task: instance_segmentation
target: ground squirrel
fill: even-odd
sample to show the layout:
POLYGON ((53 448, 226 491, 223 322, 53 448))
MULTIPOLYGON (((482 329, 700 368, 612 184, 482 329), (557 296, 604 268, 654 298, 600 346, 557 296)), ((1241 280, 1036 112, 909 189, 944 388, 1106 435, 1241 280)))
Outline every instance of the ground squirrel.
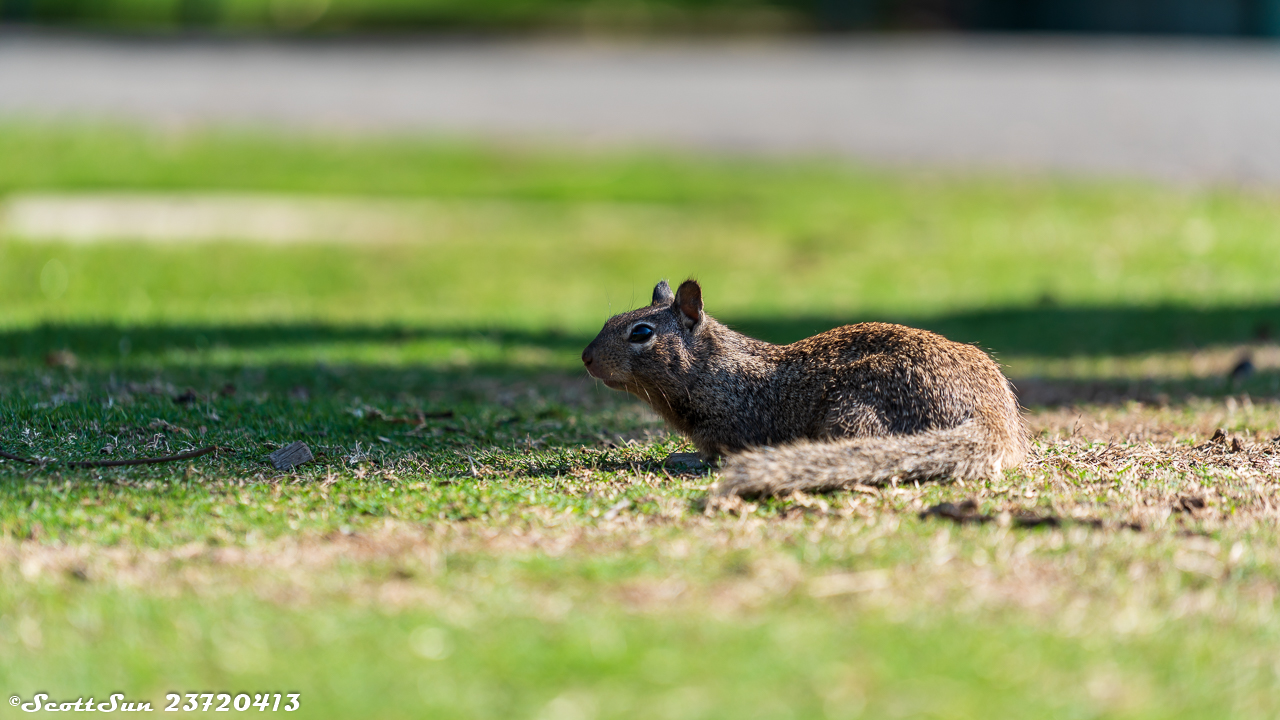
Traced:
POLYGON ((690 438, 704 459, 726 458, 715 493, 749 496, 836 490, 855 485, 940 478, 985 479, 1024 462, 1029 438, 1012 386, 989 355, 974 346, 953 342, 931 332, 887 323, 848 325, 781 347, 734 332, 704 312, 700 284, 688 279, 673 293, 665 280, 655 287, 651 305, 612 317, 581 355, 588 372, 611 388, 627 391, 642 399, 677 430, 690 438))

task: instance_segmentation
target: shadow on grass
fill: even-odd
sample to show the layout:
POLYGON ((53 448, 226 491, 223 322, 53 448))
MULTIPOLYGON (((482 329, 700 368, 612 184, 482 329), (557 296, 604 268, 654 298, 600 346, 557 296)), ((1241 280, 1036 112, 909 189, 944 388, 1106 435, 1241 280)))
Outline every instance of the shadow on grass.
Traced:
MULTIPOLYGON (((1059 357, 1082 355, 1122 355, 1160 351, 1175 351, 1268 340, 1280 330, 1280 306, 1275 305, 1205 308, 1174 306, 1132 307, 1038 307, 979 310, 929 316, 852 314, 846 316, 726 317, 722 320, 744 333, 778 343, 791 342, 844 324, 873 320, 897 322, 936 331, 954 340, 974 343, 999 354, 1059 357)), ((121 327, 109 324, 48 324, 32 328, 0 332, 0 358, 39 358, 54 350, 67 349, 86 359, 108 360, 120 357, 124 346, 133 352, 158 353, 173 349, 202 349, 213 346, 245 349, 331 343, 393 343, 432 340, 455 342, 479 340, 500 344, 536 346, 556 351, 577 351, 591 341, 592 334, 510 328, 430 327, 399 325, 341 325, 313 323, 251 325, 166 325, 121 327)))
POLYGON ((484 341, 502 345, 533 346, 556 350, 581 350, 591 337, 554 331, 532 331, 502 328, 440 328, 387 325, 345 325, 314 323, 289 323, 285 324, 205 325, 148 325, 124 327, 110 324, 48 324, 26 329, 0 332, 0 358, 39 360, 56 350, 69 350, 81 359, 107 362, 134 354, 158 354, 173 350, 201 350, 220 347, 238 350, 258 350, 277 347, 342 344, 392 344, 431 340, 450 342, 484 341))
MULTIPOLYGON (((358 362, 320 370, 304 361, 263 367, 265 385, 311 384, 308 377, 328 388, 350 384, 374 389, 420 387, 460 373, 530 376, 544 371, 576 372, 575 354, 591 340, 591 334, 505 328, 468 328, 293 323, 272 325, 169 325, 120 327, 108 324, 57 324, 0 332, 0 358, 39 365, 55 351, 69 350, 82 360, 128 372, 126 357, 160 355, 171 350, 199 351, 218 347, 244 351, 344 344, 392 345, 422 341, 461 344, 479 342, 507 348, 532 347, 554 352, 556 358, 543 366, 496 361, 448 371, 427 363, 390 367, 358 362)), ((888 316, 728 317, 725 321, 742 332, 778 343, 790 342, 846 323, 868 320, 892 321, 930 329, 956 340, 974 343, 1003 356, 1029 355, 1047 357, 1126 355, 1268 341, 1280 327, 1280 304, 1236 307, 1036 307, 970 311, 938 316, 888 316)), ((1239 386, 1217 379, 1161 382, 1018 381, 1029 404, 1060 404, 1082 401, 1098 402, 1248 392, 1257 396, 1277 395, 1275 373, 1259 372, 1239 386)), ((212 379, 230 369, 201 366, 198 355, 171 370, 176 382, 197 382, 202 374, 212 379)))
POLYGON ((1280 305, 1204 308, 1172 306, 1134 307, 1038 307, 979 310, 932 316, 895 316, 844 318, 813 316, 782 319, 766 318, 742 318, 730 324, 741 332, 779 343, 791 342, 841 324, 863 320, 878 320, 901 323, 934 331, 956 341, 974 343, 997 354, 1060 357, 1087 355, 1125 355, 1164 351, 1180 351, 1269 340, 1280 328, 1280 305))

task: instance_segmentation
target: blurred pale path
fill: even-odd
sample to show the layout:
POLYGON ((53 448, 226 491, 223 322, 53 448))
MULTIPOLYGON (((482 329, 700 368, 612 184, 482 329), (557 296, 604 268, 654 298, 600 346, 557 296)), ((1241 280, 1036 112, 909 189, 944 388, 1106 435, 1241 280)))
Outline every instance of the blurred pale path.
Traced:
POLYGON ((926 38, 862 39, 821 44, 643 45, 424 42, 419 44, 132 42, 0 34, 0 117, 115 117, 162 123, 280 124, 350 130, 423 131, 596 143, 693 146, 752 152, 838 153, 878 162, 954 167, 1008 168, 1154 177, 1179 181, 1280 182, 1280 48, 1263 44, 926 38))

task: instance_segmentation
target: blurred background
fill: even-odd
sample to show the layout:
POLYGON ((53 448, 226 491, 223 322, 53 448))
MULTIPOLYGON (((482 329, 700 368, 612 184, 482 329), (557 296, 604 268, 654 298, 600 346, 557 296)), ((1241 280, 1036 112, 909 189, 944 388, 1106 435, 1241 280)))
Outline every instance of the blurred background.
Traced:
POLYGON ((1280 355, 1270 340, 1280 321, 1280 212, 1274 199, 1280 169, 1280 0, 1021 0, 490 0, 0 0, 0 300, 8 355, 33 361, 62 351, 103 367, 333 362, 575 370, 577 351, 608 315, 638 304, 658 279, 702 278, 713 314, 780 343, 857 319, 889 319, 925 326, 994 350, 1020 380, 1113 384, 1086 397, 1135 397, 1158 392, 1276 392, 1280 355))
POLYGON ((0 463, 0 673, 14 694, 149 698, 200 687, 300 692, 311 716, 400 718, 813 717, 1275 717, 1277 678, 1274 454, 1280 413, 1280 0, 0 0, 0 450, 39 461, 0 463), (589 380, 579 354, 610 315, 647 303, 657 280, 700 279, 708 312, 745 333, 782 343, 863 319, 904 322, 991 350, 1014 381, 1039 439, 1032 471, 985 483, 770 501, 716 514, 704 475, 670 476, 660 458, 690 448, 639 401, 589 380), (152 458, 207 445, 218 455, 142 467, 68 469, 45 461, 152 458), (277 474, 266 458, 300 440, 316 460, 277 474))
POLYGON ((488 0, 479 3, 462 0, 102 0, 6 0, 0 4, 0 15, 6 22, 151 32, 194 30, 230 32, 344 33, 349 32, 406 33, 453 31, 507 32, 583 30, 641 32, 740 32, 896 30, 1029 31, 1269 36, 1280 34, 1280 4, 1274 0, 976 0, 488 0))

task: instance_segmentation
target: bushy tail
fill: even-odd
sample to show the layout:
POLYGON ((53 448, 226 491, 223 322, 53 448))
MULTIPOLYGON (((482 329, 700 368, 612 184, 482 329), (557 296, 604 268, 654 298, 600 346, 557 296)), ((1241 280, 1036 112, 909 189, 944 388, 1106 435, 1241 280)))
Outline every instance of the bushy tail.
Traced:
POLYGON ((978 422, 972 420, 954 428, 928 431, 910 435, 842 439, 828 442, 805 441, 787 446, 756 449, 729 457, 713 494, 749 497, 784 495, 793 491, 816 492, 836 491, 858 485, 879 485, 897 478, 901 481, 925 480, 939 478, 974 480, 994 477, 1004 468, 1021 464, 1025 448, 1021 445, 999 440, 978 422))

